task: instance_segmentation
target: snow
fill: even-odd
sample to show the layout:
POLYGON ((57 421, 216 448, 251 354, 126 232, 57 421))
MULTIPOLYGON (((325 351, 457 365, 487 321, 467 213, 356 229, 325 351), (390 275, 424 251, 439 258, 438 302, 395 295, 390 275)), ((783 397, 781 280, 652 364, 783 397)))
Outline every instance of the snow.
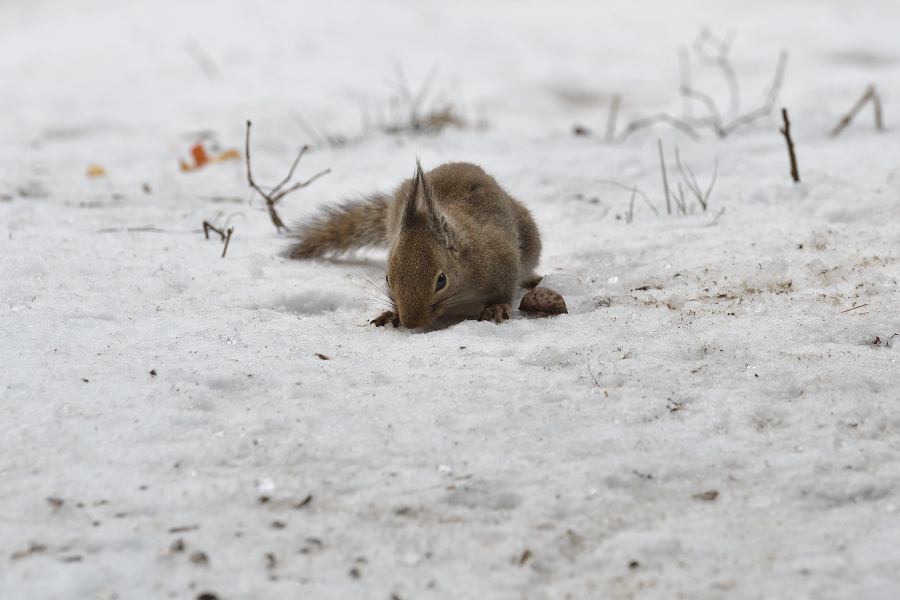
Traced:
MULTIPOLYGON (((357 598, 896 598, 900 583, 900 329, 897 243, 900 238, 900 174, 895 123, 900 110, 900 5, 889 0, 727 3, 698 0, 604 5, 588 2, 270 2, 40 0, 0 5, 0 398, 0 598, 357 598), (478 163, 531 209, 542 232, 544 284, 565 295, 570 314, 544 320, 515 315, 502 325, 468 321, 426 332, 365 326, 380 311, 366 278, 381 281, 384 255, 373 251, 353 260, 289 261, 281 255, 287 243, 251 196, 242 159, 180 172, 194 142, 243 151, 245 121, 253 119, 253 174, 260 183, 278 182, 307 138, 292 112, 324 134, 353 138, 344 147, 317 146, 300 161, 299 179, 330 167, 332 173, 281 201, 281 218, 293 223, 342 198, 391 188, 421 160, 426 169, 454 159, 478 163), (789 107, 802 182, 793 185, 776 113, 719 141, 707 131, 697 142, 662 124, 615 145, 602 141, 611 97, 623 96, 619 124, 657 112, 680 112, 677 53, 705 24, 718 34, 737 28, 732 53, 746 111, 762 103, 780 48, 791 52, 779 104, 789 107), (490 125, 416 136, 364 132, 360 114, 388 116, 397 60, 415 90, 438 63, 433 91, 462 104, 467 119, 490 125), (675 145, 705 187, 718 158, 718 176, 707 213, 665 215, 656 138, 663 142, 672 183, 675 145), (870 106, 836 139, 827 134, 871 82, 882 96, 888 131, 874 131, 870 106), (663 215, 636 200, 633 223, 625 222, 631 193, 603 181, 639 186, 663 215), (228 249, 200 232, 203 220, 235 227, 228 249), (576 122, 602 133, 573 137, 576 122), (104 167, 105 177, 86 177, 92 163, 104 167)), ((695 65, 696 82, 726 106, 722 80, 695 65)))

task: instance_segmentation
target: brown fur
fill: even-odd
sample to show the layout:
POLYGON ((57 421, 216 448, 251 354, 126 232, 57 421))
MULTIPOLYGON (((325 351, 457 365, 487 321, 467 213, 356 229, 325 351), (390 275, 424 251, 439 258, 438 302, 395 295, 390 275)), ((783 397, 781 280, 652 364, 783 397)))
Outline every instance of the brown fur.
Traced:
POLYGON ((467 163, 448 163, 425 174, 417 163, 416 176, 401 183, 392 196, 375 196, 365 200, 349 202, 326 212, 297 229, 297 241, 288 254, 293 258, 306 258, 346 252, 357 248, 386 245, 389 249, 387 280, 395 310, 386 312, 373 322, 377 325, 398 322, 408 328, 423 327, 439 316, 475 316, 499 323, 509 317, 510 306, 517 287, 534 287, 541 279, 534 271, 540 256, 541 244, 537 228, 528 210, 510 196, 480 167, 467 163), (442 273, 446 282, 442 289, 436 290, 438 279, 442 273))

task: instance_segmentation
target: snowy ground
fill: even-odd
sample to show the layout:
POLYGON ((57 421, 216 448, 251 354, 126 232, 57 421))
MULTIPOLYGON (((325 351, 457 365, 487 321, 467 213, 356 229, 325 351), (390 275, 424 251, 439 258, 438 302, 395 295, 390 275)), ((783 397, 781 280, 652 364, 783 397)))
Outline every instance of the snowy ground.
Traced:
MULTIPOLYGON (((896 125, 900 120, 900 3, 884 1, 593 2, 283 2, 7 0, 0 5, 0 469, 0 599, 139 598, 495 599, 630 598, 896 598, 900 589, 900 338, 900 158, 896 125), (427 168, 454 159, 479 163, 532 209, 544 237, 544 283, 565 295, 571 314, 551 319, 514 318, 501 326, 471 321, 426 333, 365 326, 378 311, 362 275, 382 276, 377 252, 355 261, 290 262, 279 255, 286 245, 248 191, 243 161, 221 162, 185 174, 177 166, 197 140, 242 151, 245 119, 252 118, 254 173, 260 182, 277 182, 308 137, 291 113, 299 114, 323 135, 361 137, 342 147, 319 146, 302 159, 300 178, 330 167, 332 173, 282 201, 281 216, 291 223, 340 198, 390 187, 411 173, 417 155, 427 168), (790 109, 803 184, 790 183, 785 145, 774 114, 720 141, 707 131, 697 142, 663 125, 612 145, 601 140, 612 95, 622 94, 621 124, 662 110, 680 115, 677 53, 703 26, 739 32, 731 53, 746 111, 761 103, 781 47, 791 52, 779 105, 790 109), (387 114, 398 60, 415 89, 439 63, 433 90, 462 105, 468 119, 490 124, 425 136, 362 133, 361 114, 387 114), (625 221, 630 194, 600 180, 638 185, 664 214, 656 138, 665 144, 672 182, 676 143, 705 186, 718 157, 718 176, 708 213, 656 216, 638 199, 632 224, 625 221), (882 95, 888 132, 875 132, 869 106, 838 139, 826 134, 871 82, 882 95), (229 219, 235 230, 224 260, 220 241, 203 239, 201 221, 229 219), (602 133, 572 136, 575 122, 602 133), (107 171, 104 177, 85 176, 92 163, 107 171)), ((695 65, 696 82, 727 107, 727 92, 715 70, 695 65)))

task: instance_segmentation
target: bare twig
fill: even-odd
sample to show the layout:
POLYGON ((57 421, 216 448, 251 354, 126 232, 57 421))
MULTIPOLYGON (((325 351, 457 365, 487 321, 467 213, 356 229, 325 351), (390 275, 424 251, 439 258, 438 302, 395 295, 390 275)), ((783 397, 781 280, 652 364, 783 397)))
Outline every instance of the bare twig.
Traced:
POLYGON ((841 311, 841 314, 849 312, 869 305, 866 303, 841 311))
POLYGON ((631 134, 639 130, 653 125, 659 123, 666 123, 681 131, 696 141, 701 139, 701 137, 694 128, 684 121, 665 113, 660 113, 631 122, 616 138, 616 141, 621 142, 628 138, 631 134))
POLYGON ((716 181, 717 177, 718 164, 718 160, 719 159, 715 158, 714 163, 714 167, 713 174, 711 178, 709 186, 706 191, 704 195, 704 203, 703 201, 704 210, 707 208, 710 196, 716 181))
POLYGON ((167 233, 172 234, 188 234, 192 235, 200 232, 203 230, 192 230, 186 231, 168 230, 156 227, 152 225, 147 226, 131 227, 103 228, 96 232, 100 233, 135 232, 167 233))
POLYGON ((248 119, 246 135, 246 155, 248 184, 266 200, 266 207, 272 221, 279 233, 284 229, 288 229, 281 220, 274 206, 286 195, 296 190, 307 186, 322 176, 329 173, 329 168, 315 175, 306 181, 297 183, 287 189, 282 189, 290 180, 304 153, 308 150, 309 146, 303 146, 299 152, 286 177, 267 193, 262 190, 254 181, 252 177, 250 154, 250 135, 251 121, 248 119))
MULTIPOLYGON (((321 134, 306 121, 300 114, 295 111, 290 111, 291 117, 312 140, 317 146, 324 147, 339 148, 348 144, 351 140, 342 135, 337 135, 321 134)), ((365 129, 363 135, 365 135, 365 129)))
POLYGON ((612 98, 612 100, 608 117, 606 131, 606 140, 611 143, 615 137, 616 122, 621 99, 621 95, 615 94, 612 98))
POLYGON ((673 193, 673 198, 677 207, 678 207, 682 214, 687 214, 687 210, 686 205, 682 183, 678 181, 677 185, 679 194, 676 197, 673 193))
POLYGON ((224 246, 223 251, 221 257, 224 258, 226 254, 229 243, 234 230, 233 226, 227 230, 226 235, 224 242, 224 246))
POLYGON ((712 97, 705 93, 689 88, 683 88, 682 93, 684 97, 699 100, 705 105, 709 116, 705 119, 698 120, 698 124, 711 126, 715 133, 720 137, 725 137, 725 131, 722 120, 715 102, 712 97))
POLYGON ((794 182, 799 183, 800 181, 793 144, 790 134, 790 125, 786 108, 782 108, 782 114, 784 125, 780 131, 785 137, 789 153, 791 168, 791 175, 794 182))
POLYGON ((839 135, 851 122, 856 115, 864 106, 867 102, 872 101, 876 128, 879 132, 884 130, 882 119, 882 107, 880 98, 874 85, 870 84, 863 95, 831 132, 832 137, 839 135))
POLYGON ((662 177, 664 189, 667 212, 667 214, 671 214, 671 208, 670 195, 667 178, 667 174, 665 166, 663 150, 661 138, 658 138, 658 146, 662 177))
POLYGON ((728 58, 729 53, 736 34, 734 30, 729 31, 724 39, 719 39, 712 35, 708 28, 703 28, 694 43, 694 50, 700 60, 709 65, 717 66, 722 72, 729 89, 729 114, 732 119, 739 113, 740 101, 740 90, 736 74, 728 58), (715 56, 709 55, 706 51, 707 44, 715 48, 715 56))
POLYGON ((706 211, 708 207, 708 200, 716 180, 717 173, 718 159, 715 160, 713 174, 708 188, 705 193, 701 190, 693 171, 690 166, 685 160, 683 165, 680 156, 679 148, 675 146, 675 154, 676 164, 681 174, 685 184, 691 192, 696 198, 703 211, 706 211))
POLYGON ((710 127, 718 137, 726 137, 741 127, 749 124, 771 113, 775 106, 782 84, 788 56, 786 50, 780 53, 773 78, 762 106, 744 114, 739 114, 740 104, 740 89, 737 77, 728 57, 734 38, 732 31, 723 39, 715 38, 705 28, 694 42, 694 51, 702 63, 716 67, 721 70, 729 89, 729 106, 725 117, 712 96, 691 86, 690 59, 686 49, 679 50, 680 91, 683 101, 682 120, 665 112, 633 121, 614 139, 619 143, 636 131, 660 123, 665 123, 685 133, 696 140, 701 138, 697 129, 710 127), (692 101, 701 102, 707 115, 701 118, 693 115, 692 101))
POLYGON ((206 239, 209 239, 209 231, 212 231, 220 235, 221 238, 224 242, 226 236, 222 229, 217 228, 207 221, 203 221, 203 231, 206 239))
POLYGON ((601 389, 602 389, 602 387, 599 382, 593 374, 592 371, 590 364, 590 360, 588 357, 587 364, 587 368, 589 375, 593 381, 596 386, 601 389))
POLYGON ((638 192, 638 188, 634 187, 629 203, 629 208, 628 212, 626 216, 626 223, 630 224, 633 222, 634 208, 634 202, 638 192))
POLYGON ((708 225, 707 223, 707 227, 711 227, 716 225, 721 217, 725 211, 725 207, 723 207, 716 215, 713 219, 708 225))
MULTIPOLYGON (((691 88, 690 67, 690 57, 687 48, 679 48, 679 65, 680 87, 682 91, 691 88)), ((692 104, 691 99, 682 92, 682 109, 683 111, 682 118, 687 122, 691 121, 693 117, 692 104)))
POLYGON ((640 191, 637 187, 629 186, 616 181, 608 180, 597 180, 598 183, 613 185, 626 190, 632 191, 632 190, 642 197, 655 215, 659 216, 659 212, 652 203, 644 192, 640 191))
POLYGON ((448 126, 464 127, 468 124, 458 110, 456 104, 438 96, 430 101, 430 107, 425 107, 425 100, 431 89, 438 71, 437 64, 430 70, 418 92, 414 94, 408 83, 404 71, 398 62, 394 64, 396 80, 387 83, 397 91, 397 96, 390 99, 389 120, 380 119, 379 128, 384 132, 390 134, 399 134, 408 132, 419 133, 436 133, 448 126))
POLYGON ((183 46, 185 50, 197 64, 209 80, 214 81, 221 76, 221 72, 211 58, 200 45, 196 40, 187 40, 183 46))
POLYGON ((764 116, 768 115, 773 110, 781 89, 782 84, 788 58, 788 52, 783 50, 780 54, 771 85, 767 94, 767 98, 762 107, 756 109, 736 118, 723 127, 723 137, 726 137, 740 127, 751 123, 764 116))
POLYGON ((224 228, 218 228, 207 221, 203 221, 203 231, 206 239, 209 239, 209 232, 212 231, 218 234, 224 243, 223 251, 221 257, 224 258, 235 227, 228 228, 227 231, 223 231, 224 228))

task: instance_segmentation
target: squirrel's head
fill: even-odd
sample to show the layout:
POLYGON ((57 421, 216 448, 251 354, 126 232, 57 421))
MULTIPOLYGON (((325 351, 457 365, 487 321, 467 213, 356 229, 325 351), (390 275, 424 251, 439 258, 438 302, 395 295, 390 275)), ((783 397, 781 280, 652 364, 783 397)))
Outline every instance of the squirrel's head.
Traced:
POLYGON ((432 191, 425 178, 421 166, 417 160, 416 176, 407 183, 405 198, 400 221, 399 231, 390 250, 387 269, 387 283, 401 323, 406 328, 423 327, 442 314, 464 290, 460 286, 457 236, 451 224, 435 205, 432 191))

